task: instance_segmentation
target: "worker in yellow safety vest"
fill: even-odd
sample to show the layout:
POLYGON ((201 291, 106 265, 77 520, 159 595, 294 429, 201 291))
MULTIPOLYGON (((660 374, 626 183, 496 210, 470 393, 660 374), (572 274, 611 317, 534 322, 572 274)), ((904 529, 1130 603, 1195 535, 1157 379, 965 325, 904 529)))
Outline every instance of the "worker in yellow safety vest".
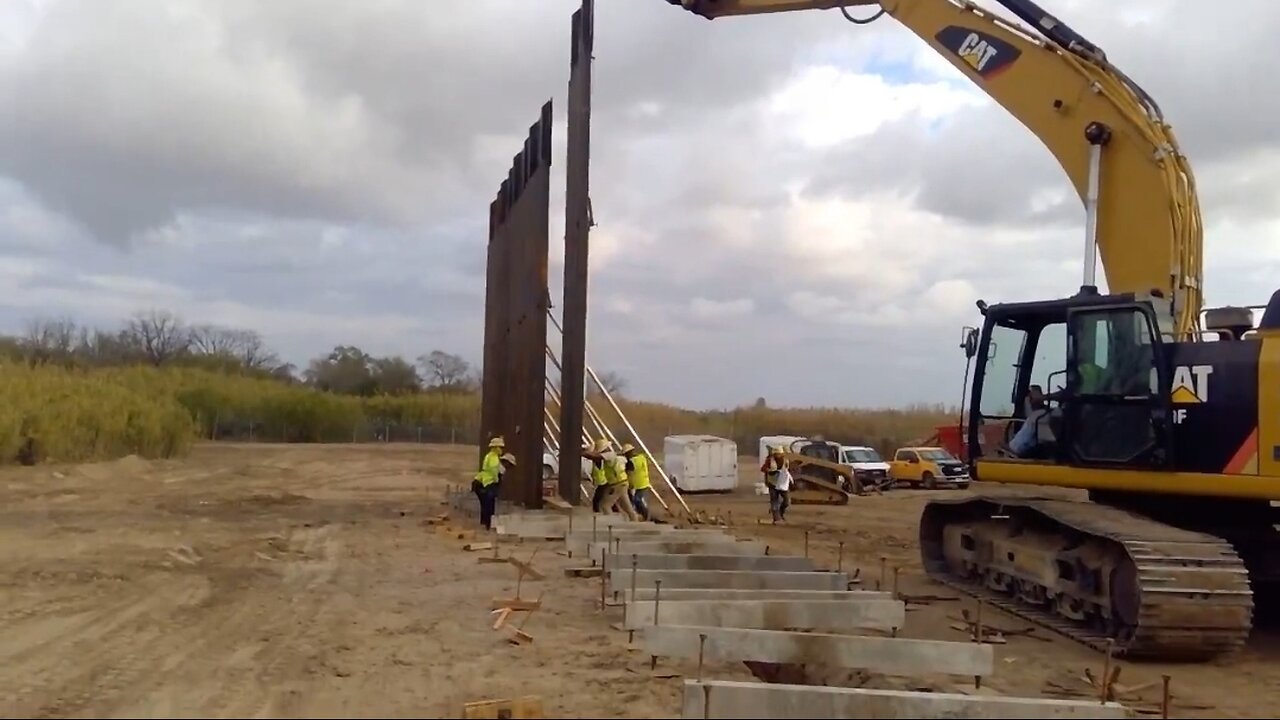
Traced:
POLYGON ((646 497, 651 487, 649 478, 646 455, 629 443, 623 446, 622 450, 627 462, 626 468, 630 487, 632 505, 638 515, 646 521, 651 519, 647 504, 646 497))
POLYGON ((488 451, 482 460, 480 470, 473 476, 472 489, 479 501, 481 525, 490 530, 502 477, 508 468, 516 466, 516 458, 511 454, 502 452, 505 446, 503 438, 495 435, 490 441, 488 451))
POLYGON ((592 504, 593 513, 603 513, 602 503, 607 485, 607 478, 603 452, 609 448, 609 442, 604 439, 598 439, 592 446, 584 448, 583 453, 591 462, 590 475, 593 487, 592 504))
POLYGON ((609 448, 602 453, 606 484, 601 505, 602 510, 607 513, 616 508, 631 521, 638 519, 630 499, 626 466, 627 462, 626 458, 609 448))

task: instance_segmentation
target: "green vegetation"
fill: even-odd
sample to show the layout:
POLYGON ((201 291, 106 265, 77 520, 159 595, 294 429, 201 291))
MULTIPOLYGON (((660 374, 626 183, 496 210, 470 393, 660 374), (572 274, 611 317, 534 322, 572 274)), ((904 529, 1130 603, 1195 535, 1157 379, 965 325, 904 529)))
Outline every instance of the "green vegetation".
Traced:
MULTIPOLYGON (((346 345, 312 361, 300 378, 250 331, 185 326, 166 312, 138 315, 116 333, 80 328, 68 320, 35 320, 24 337, 0 339, 0 459, 25 462, 106 460, 132 453, 149 458, 180 455, 198 438, 299 442, 411 441, 416 442, 476 442, 480 404, 475 373, 464 359, 438 351, 420 357, 416 364, 397 357, 377 358, 346 345)), ((736 410, 700 412, 619 398, 622 408, 651 449, 659 452, 664 435, 676 433, 706 433, 734 439, 744 454, 753 454, 759 437, 768 434, 818 435, 843 442, 872 445, 884 452, 930 434, 936 425, 956 419, 956 412, 940 406, 880 410, 767 408, 762 401, 736 410)), ((606 401, 597 395, 592 402, 616 434, 625 431, 606 401)), ((616 397, 625 383, 609 374, 605 383, 616 397)))

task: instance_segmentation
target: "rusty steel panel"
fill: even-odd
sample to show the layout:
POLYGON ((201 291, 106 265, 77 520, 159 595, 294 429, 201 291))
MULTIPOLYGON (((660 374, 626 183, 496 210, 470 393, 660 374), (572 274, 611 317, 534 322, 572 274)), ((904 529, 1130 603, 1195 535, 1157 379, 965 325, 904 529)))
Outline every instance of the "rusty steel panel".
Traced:
POLYGON ((594 26, 594 0, 583 0, 581 8, 573 13, 571 21, 571 46, 567 109, 565 258, 562 312, 561 382, 560 441, 558 490, 561 497, 572 504, 581 504, 578 469, 581 461, 580 442, 583 417, 588 279, 588 239, 591 222, 589 187, 591 72, 594 26))
POLYGON ((543 449, 544 388, 546 380, 545 345, 548 306, 547 278, 552 117, 552 105, 550 100, 541 109, 539 120, 531 126, 522 149, 514 158, 507 177, 490 207, 490 231, 486 279, 484 371, 482 383, 481 457, 489 437, 499 434, 505 437, 507 450, 515 455, 518 464, 503 481, 500 497, 530 508, 541 508, 541 460, 543 449))

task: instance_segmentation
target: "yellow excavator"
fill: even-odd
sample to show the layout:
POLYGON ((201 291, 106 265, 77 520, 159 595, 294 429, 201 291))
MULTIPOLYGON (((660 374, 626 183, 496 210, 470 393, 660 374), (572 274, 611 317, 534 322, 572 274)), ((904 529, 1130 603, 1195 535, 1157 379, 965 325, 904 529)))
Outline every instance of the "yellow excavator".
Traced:
POLYGON ((977 301, 983 324, 967 332, 963 346, 973 368, 965 424, 972 477, 979 482, 1077 489, 1084 493, 1013 492, 934 500, 924 508, 920 524, 921 559, 930 576, 1089 645, 1135 659, 1203 661, 1234 651, 1247 641, 1257 612, 1280 607, 1273 598, 1280 581, 1280 517, 1270 501, 1280 499, 1280 290, 1265 305, 1202 309, 1202 227, 1193 173, 1156 101, 1109 61, 1101 49, 1030 0, 994 0, 1017 19, 1007 19, 964 0, 666 0, 706 18, 834 8, 857 25, 886 16, 906 26, 1033 132, 1064 168, 1085 206, 1084 270, 1081 291, 1072 297, 991 305, 977 301), (1005 442, 993 450, 978 440, 1001 426, 1005 442), (1110 294, 1099 293, 1094 268, 1100 256, 1110 294))

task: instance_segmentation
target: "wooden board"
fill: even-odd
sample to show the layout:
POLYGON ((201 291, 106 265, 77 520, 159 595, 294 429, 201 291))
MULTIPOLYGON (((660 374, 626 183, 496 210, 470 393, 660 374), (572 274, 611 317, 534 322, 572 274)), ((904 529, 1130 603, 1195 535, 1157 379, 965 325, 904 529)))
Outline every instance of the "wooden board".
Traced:
POLYGON ((517 699, 508 699, 480 701, 463 704, 463 717, 469 719, 493 719, 510 718, 514 719, 531 718, 544 718, 542 699, 538 696, 525 696, 517 699))

